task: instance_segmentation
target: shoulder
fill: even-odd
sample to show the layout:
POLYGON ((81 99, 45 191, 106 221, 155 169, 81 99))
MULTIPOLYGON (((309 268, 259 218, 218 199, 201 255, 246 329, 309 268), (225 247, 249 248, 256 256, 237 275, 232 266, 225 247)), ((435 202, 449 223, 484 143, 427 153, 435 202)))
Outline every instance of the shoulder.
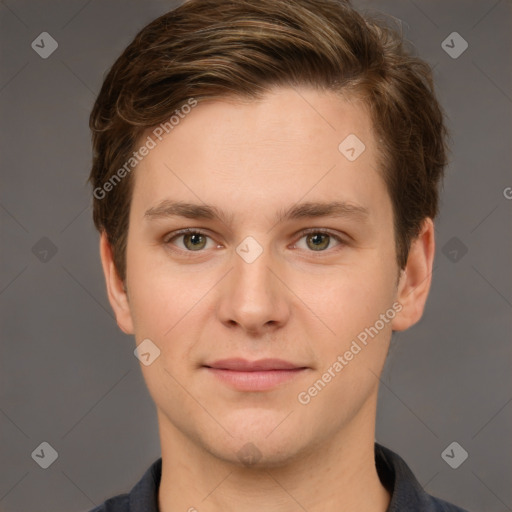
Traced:
POLYGON ((438 498, 429 494, 428 496, 430 499, 432 506, 431 508, 432 512, 468 512, 467 510, 459 507, 440 498, 438 498))
POLYGON ((405 461, 398 454, 387 448, 375 442, 375 458, 377 471, 382 483, 388 490, 391 496, 391 501, 387 512, 408 512, 412 511, 425 512, 469 512, 457 506, 442 499, 429 494, 422 487, 405 461))
POLYGON ((129 494, 125 493, 108 499, 102 504, 89 511, 90 512, 129 512, 129 494))
POLYGON ((158 492, 161 476, 162 460, 161 456, 148 468, 142 477, 132 489, 129 493, 125 493, 109 498, 102 504, 89 511, 90 512, 158 512, 158 492))

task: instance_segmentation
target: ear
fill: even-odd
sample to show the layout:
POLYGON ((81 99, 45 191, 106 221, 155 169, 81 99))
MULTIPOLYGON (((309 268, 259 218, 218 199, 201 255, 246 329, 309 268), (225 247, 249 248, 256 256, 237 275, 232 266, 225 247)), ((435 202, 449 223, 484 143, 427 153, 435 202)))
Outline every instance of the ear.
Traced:
POLYGON ((422 316, 430 288, 432 275, 432 269, 435 250, 434 225, 431 218, 426 218, 423 223, 421 231, 417 238, 414 239, 411 245, 406 266, 401 273, 397 290, 397 300, 402 306, 402 308, 395 317, 392 322, 392 329, 396 331, 406 330, 420 320, 422 316))
POLYGON ((102 232, 100 239, 100 253, 103 270, 105 277, 107 290, 109 301, 115 313, 117 323, 121 330, 127 334, 134 334, 133 323, 127 294, 123 282, 120 278, 115 267, 112 253, 112 249, 107 239, 106 233, 102 232))

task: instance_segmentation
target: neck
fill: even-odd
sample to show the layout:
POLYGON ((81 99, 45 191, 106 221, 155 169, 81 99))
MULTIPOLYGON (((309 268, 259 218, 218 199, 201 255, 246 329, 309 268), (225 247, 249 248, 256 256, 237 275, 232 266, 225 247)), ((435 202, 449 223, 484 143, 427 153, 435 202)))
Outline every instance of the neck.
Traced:
POLYGON ((390 495, 380 481, 375 467, 374 450, 376 395, 365 404, 351 423, 334 437, 320 442, 307 452, 295 456, 284 465, 264 467, 245 467, 220 459, 177 429, 159 412, 159 419, 162 455, 162 473, 158 499, 160 512, 169 512, 179 510, 194 512, 262 512, 295 512, 299 510, 330 512, 346 512, 356 510, 363 512, 386 512, 390 501, 390 495))

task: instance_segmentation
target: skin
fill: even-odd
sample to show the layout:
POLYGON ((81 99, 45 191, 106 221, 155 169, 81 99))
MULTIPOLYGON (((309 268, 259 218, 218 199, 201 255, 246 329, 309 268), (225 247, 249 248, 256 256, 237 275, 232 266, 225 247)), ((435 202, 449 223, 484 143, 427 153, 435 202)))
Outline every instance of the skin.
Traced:
POLYGON ((109 297, 120 328, 140 342, 148 337, 160 349, 160 357, 141 370, 157 409, 163 464, 159 501, 160 510, 240 511, 386 511, 391 497, 377 476, 374 458, 375 423, 379 379, 386 357, 392 332, 407 329, 421 318, 430 287, 434 250, 433 220, 426 218, 420 235, 413 241, 405 271, 399 272, 396 261, 391 201, 378 170, 377 146, 370 118, 360 103, 312 89, 276 88, 257 101, 226 100, 202 102, 140 162, 133 176, 135 180, 128 237, 126 291, 116 272, 105 235, 101 236, 100 249, 109 297), (213 360, 239 356, 250 360, 278 357, 309 369, 271 390, 247 392, 235 390, 200 367, 213 360), (317 381, 365 328, 372 326, 397 300, 403 309, 305 406, 296 397, 317 381), (304 201, 318 202, 343 201, 369 209, 366 217, 318 217, 276 221, 277 213, 304 201), (148 218, 144 213, 166 199, 213 205, 227 213, 225 221, 177 217, 148 218), (348 134, 356 134, 367 148, 353 163, 337 149, 348 134), (253 236, 264 252, 249 264, 235 251, 246 236, 253 236), (256 465, 243 464, 237 452, 248 443, 252 443, 261 455, 256 465), (202 228, 207 238, 194 238, 199 250, 185 236, 172 237, 173 232, 183 228, 202 228), (327 231, 342 238, 324 237, 316 251, 313 236, 300 233, 309 227, 327 231))

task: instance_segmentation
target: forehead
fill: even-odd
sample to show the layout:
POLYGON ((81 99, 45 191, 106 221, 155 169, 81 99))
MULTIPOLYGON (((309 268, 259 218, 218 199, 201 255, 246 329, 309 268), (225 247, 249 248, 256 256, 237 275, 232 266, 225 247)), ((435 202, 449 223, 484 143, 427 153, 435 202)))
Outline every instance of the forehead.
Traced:
POLYGON ((242 204, 283 210, 283 202, 298 201, 303 197, 308 200, 344 200, 359 204, 366 203, 370 210, 384 200, 382 194, 387 195, 378 169, 376 144, 371 120, 362 102, 341 97, 333 93, 301 88, 277 88, 260 100, 240 100, 232 98, 201 102, 186 115, 181 116, 179 123, 159 139, 155 137, 153 129, 147 130, 141 140, 151 137, 156 144, 136 167, 133 202, 147 208, 172 195, 174 199, 184 199, 213 204, 217 202, 230 203, 235 207, 242 204))
POLYGON ((230 97, 217 100, 202 101, 197 107, 182 118, 169 134, 163 133, 164 138, 173 138, 176 146, 180 146, 184 150, 197 149, 186 156, 188 162, 203 158, 205 152, 213 149, 224 150, 223 154, 228 154, 231 150, 248 154, 269 152, 278 146, 280 155, 287 159, 299 152, 308 152, 313 148, 318 148, 313 154, 309 154, 308 160, 317 156, 319 161, 331 155, 338 156, 338 143, 350 135, 359 135, 372 152, 373 148, 373 127, 365 105, 360 99, 314 89, 281 87, 272 89, 261 100, 252 100, 230 97))

